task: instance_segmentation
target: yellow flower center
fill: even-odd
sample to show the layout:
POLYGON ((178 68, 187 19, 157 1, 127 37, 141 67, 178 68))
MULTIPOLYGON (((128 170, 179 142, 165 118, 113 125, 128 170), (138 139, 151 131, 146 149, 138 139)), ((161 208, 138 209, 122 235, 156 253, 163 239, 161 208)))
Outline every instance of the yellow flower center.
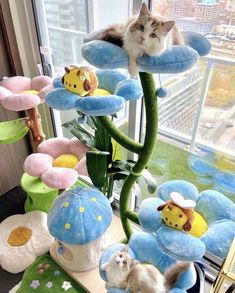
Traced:
POLYGON ((35 95, 39 94, 38 93, 38 91, 34 90, 27 90, 20 93, 23 93, 35 95))
POLYGON ((71 168, 73 169, 77 164, 79 161, 79 160, 75 155, 71 154, 63 154, 54 159, 53 164, 54 167, 58 167, 71 168))
POLYGON ((22 246, 28 242, 31 237, 32 233, 32 230, 24 226, 20 226, 11 231, 11 232, 8 238, 8 244, 12 246, 22 246))

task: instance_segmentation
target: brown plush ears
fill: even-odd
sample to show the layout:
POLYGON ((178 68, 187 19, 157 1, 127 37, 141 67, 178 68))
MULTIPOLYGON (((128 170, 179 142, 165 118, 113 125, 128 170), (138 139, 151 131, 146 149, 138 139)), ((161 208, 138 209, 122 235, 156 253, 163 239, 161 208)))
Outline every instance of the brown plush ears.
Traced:
POLYGON ((84 89, 85 91, 89 91, 91 88, 91 83, 86 79, 85 78, 84 85, 84 89))
POLYGON ((157 210, 160 211, 164 209, 164 207, 168 204, 166 203, 163 204, 157 207, 157 210))
POLYGON ((183 227, 183 230, 187 232, 191 230, 192 226, 192 225, 188 219, 187 222, 183 225, 182 229, 183 227))
POLYGON ((164 209, 165 206, 169 206, 170 210, 172 207, 172 205, 174 205, 173 201, 170 199, 168 200, 163 204, 157 207, 157 210, 160 211, 163 209, 164 209))

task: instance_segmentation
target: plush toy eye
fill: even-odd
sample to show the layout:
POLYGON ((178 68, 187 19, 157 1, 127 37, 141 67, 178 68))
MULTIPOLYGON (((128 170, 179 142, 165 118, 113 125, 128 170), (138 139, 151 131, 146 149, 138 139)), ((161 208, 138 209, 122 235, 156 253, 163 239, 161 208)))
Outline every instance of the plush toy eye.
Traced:
POLYGON ((123 264, 126 265, 127 265, 127 261, 123 261, 123 264))
POLYGON ((83 81, 85 80, 85 77, 84 76, 80 76, 80 80, 83 81))
POLYGON ((75 87, 73 88, 76 88, 76 84, 72 85, 75 87))
POLYGON ((144 32, 144 27, 141 23, 139 26, 139 30, 142 32, 144 32))
POLYGON ((122 258, 122 254, 119 254, 119 257, 122 258))
POLYGON ((154 38, 158 36, 154 33, 151 33, 149 36, 152 38, 154 38))

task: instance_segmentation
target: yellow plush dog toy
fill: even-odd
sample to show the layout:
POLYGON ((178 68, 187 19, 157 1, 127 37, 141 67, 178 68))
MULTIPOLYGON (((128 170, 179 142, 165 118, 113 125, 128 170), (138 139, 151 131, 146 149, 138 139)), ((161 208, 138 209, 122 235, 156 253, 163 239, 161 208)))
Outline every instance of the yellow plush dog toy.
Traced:
POLYGON ((162 211, 162 217, 165 223, 169 226, 180 230, 189 231, 192 229, 192 224, 194 220, 194 208, 197 204, 192 200, 185 200, 181 194, 176 192, 172 192, 170 195, 170 199, 165 203, 161 205, 157 208, 158 211, 162 211))
POLYGON ((95 73, 89 68, 87 67, 83 67, 71 66, 71 68, 65 67, 66 72, 62 78, 62 82, 67 90, 83 97, 89 95, 93 95, 94 92, 97 88, 98 84, 98 80, 95 73))

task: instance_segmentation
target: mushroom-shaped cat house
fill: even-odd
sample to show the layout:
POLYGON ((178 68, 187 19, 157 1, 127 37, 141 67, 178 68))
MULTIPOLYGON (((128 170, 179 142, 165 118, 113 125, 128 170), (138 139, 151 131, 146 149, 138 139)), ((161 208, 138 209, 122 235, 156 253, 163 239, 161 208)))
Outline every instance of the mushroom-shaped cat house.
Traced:
POLYGON ((56 256, 55 256, 60 264, 67 269, 74 271, 84 271, 92 269, 98 265, 101 254, 108 244, 107 237, 107 231, 112 219, 112 210, 108 199, 98 190, 88 187, 80 187, 68 190, 61 194, 55 201, 48 213, 48 228, 50 232, 57 240, 54 248, 56 249, 56 256))

